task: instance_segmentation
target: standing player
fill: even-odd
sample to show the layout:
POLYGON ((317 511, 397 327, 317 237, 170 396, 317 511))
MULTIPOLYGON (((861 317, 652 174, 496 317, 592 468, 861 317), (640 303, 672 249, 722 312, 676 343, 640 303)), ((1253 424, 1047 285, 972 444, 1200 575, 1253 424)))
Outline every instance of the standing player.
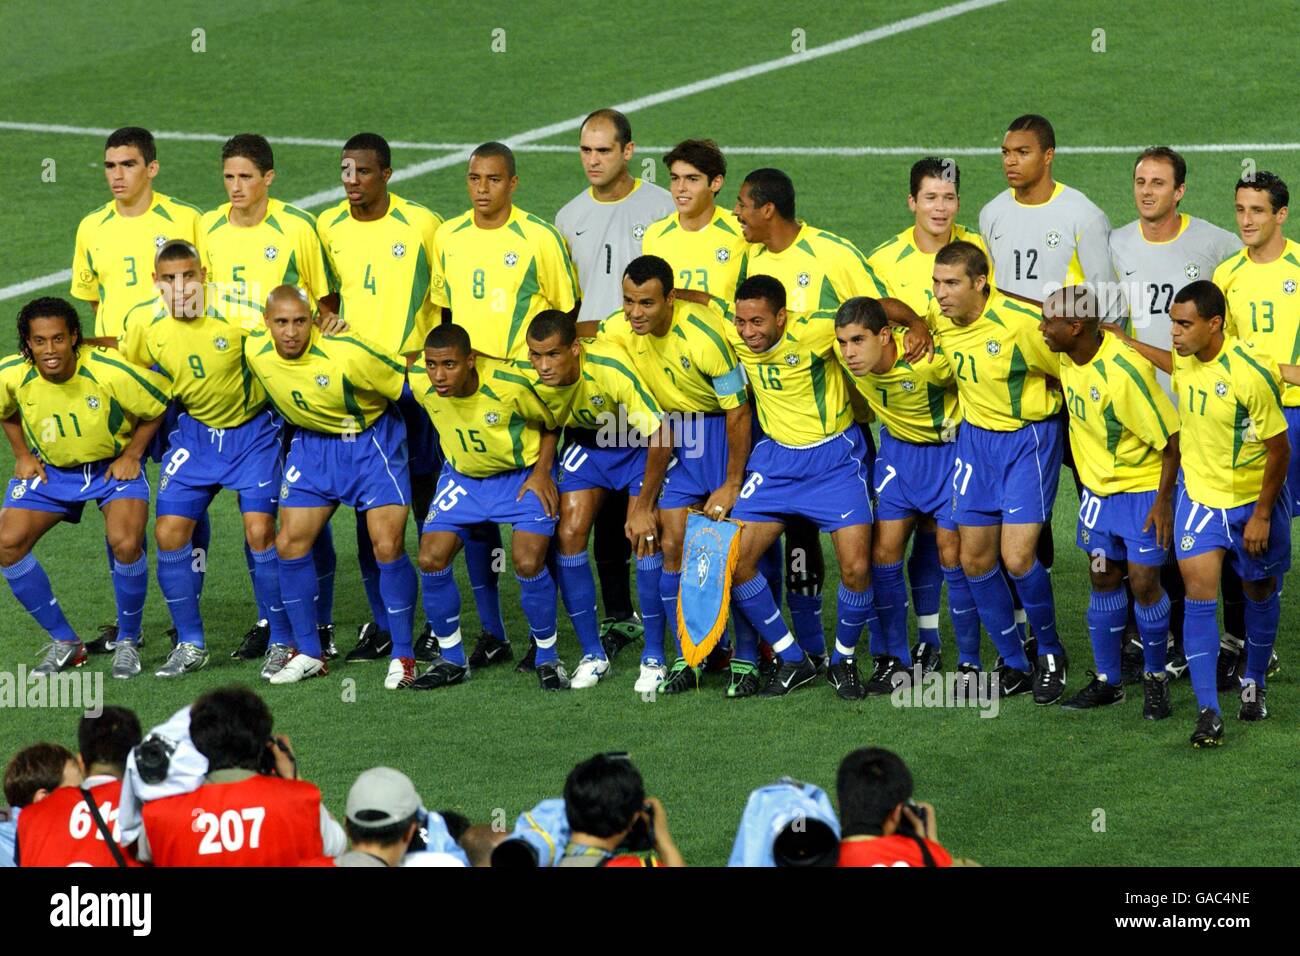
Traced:
MULTIPOLYGON (((398 360, 418 353, 436 314, 434 303, 437 253, 433 238, 442 218, 419 204, 391 193, 386 186, 392 173, 390 144, 376 133, 357 133, 343 145, 341 167, 346 199, 321 214, 316 226, 337 291, 320 299, 321 312, 336 312, 358 336, 376 346, 383 355, 398 360)), ((427 418, 405 385, 396 407, 403 419, 409 452, 410 487, 403 500, 421 516, 428 507, 440 465, 436 440, 427 418)), ((363 583, 374 621, 361 628, 356 647, 344 658, 350 662, 380 659, 391 652, 390 639, 396 637, 386 623, 381 575, 366 522, 358 522, 356 536, 363 583)), ((417 652, 426 659, 434 649, 426 627, 417 652)))
POLYGON ((790 516, 798 515, 830 534, 840 568, 836 633, 826 676, 840 698, 854 701, 866 695, 854 660, 856 644, 873 608, 869 561, 872 512, 863 434, 853 421, 844 380, 834 354, 836 345, 833 315, 822 311, 787 321, 784 286, 771 276, 753 275, 741 283, 736 292, 736 311, 730 336, 754 390, 754 400, 764 434, 749 456, 747 477, 732 515, 745 523, 731 597, 780 662, 758 696, 780 697, 818 677, 818 667, 787 630, 757 562, 777 540, 790 516))
MULTIPOLYGON (((502 360, 527 362, 525 331, 533 316, 546 309, 571 312, 578 306, 579 286, 564 240, 553 225, 513 205, 512 198, 518 183, 514 153, 502 143, 490 142, 480 145, 470 156, 466 183, 472 209, 445 222, 437 231, 434 282, 434 301, 442 307, 443 322, 454 321, 468 332, 476 354, 502 360)), ((483 667, 512 657, 500 611, 498 580, 491 555, 502 552, 499 529, 494 525, 469 531, 465 540, 466 564, 483 631, 469 661, 471 667, 483 667)), ((518 668, 530 670, 535 652, 531 648, 518 668)))
POLYGON ((983 251, 971 243, 955 242, 938 251, 934 265, 935 324, 939 343, 954 366, 964 419, 958 432, 953 469, 953 519, 959 527, 961 564, 985 627, 1004 661, 998 676, 1003 696, 1033 691, 1035 704, 1052 704, 1061 698, 1067 678, 1067 661, 1056 630, 1054 601, 1050 577, 1035 555, 1041 531, 1051 517, 1062 461, 1061 396, 1048 385, 1059 373, 1060 360, 1048 350, 1037 327, 1041 315, 988 286, 988 262, 983 251), (1014 581, 1038 641, 1037 668, 1022 648, 1011 595, 999 558, 1014 581))
MULTIPOLYGON (((629 510, 636 507, 646 472, 647 441, 667 447, 669 428, 661 424, 664 416, 652 394, 643 386, 627 353, 612 340, 578 340, 572 316, 552 310, 540 313, 531 321, 527 334, 529 358, 539 382, 534 386, 561 425, 571 425, 558 476, 560 495, 558 574, 560 591, 584 653, 571 681, 574 690, 593 686, 610 671, 595 615, 596 590, 588 559, 587 544, 593 522, 609 492, 624 492, 630 496, 629 510)), ((662 557, 652 541, 638 548, 637 589, 646 638, 635 692, 653 693, 665 679, 663 606, 660 595, 662 557)))
MULTIPOLYGON (((581 125, 579 146, 584 170, 591 185, 559 210, 554 222, 571 249, 582 292, 579 321, 599 322, 621 307, 623 269, 643 252, 643 238, 651 224, 673 212, 674 200, 661 186, 633 177, 627 168, 635 149, 628 117, 613 109, 599 109, 588 116, 581 125)), ((631 552, 623 531, 628 495, 621 490, 607 496, 595 520, 595 557, 606 615, 601 627, 612 648, 620 648, 641 635, 632 608, 628 568, 631 552)))
POLYGON ((105 142, 104 170, 114 199, 85 216, 78 225, 72 268, 71 296, 91 303, 93 319, 89 344, 110 344, 96 340, 120 336, 126 311, 152 295, 148 275, 156 253, 170 238, 196 242, 200 209, 152 190, 152 184, 159 168, 153 135, 139 127, 127 127, 114 131, 105 142))
MULTIPOLYGON (((839 308, 835 321, 839 355, 857 389, 881 421, 881 445, 876 464, 875 517, 871 563, 875 607, 885 642, 884 657, 866 687, 868 694, 885 694, 894 691, 893 676, 901 671, 908 654, 902 559, 911 530, 923 520, 938 528, 936 556, 948 581, 950 612, 959 652, 958 673, 978 671, 980 628, 974 602, 960 564, 960 542, 951 517, 952 438, 961 418, 953 369, 940 348, 931 359, 909 362, 904 358, 903 330, 890 325, 878 300, 855 296, 839 308)), ((910 657, 927 671, 941 667, 937 641, 912 652, 910 657)), ((919 600, 915 571, 912 593, 919 600)), ((933 625, 937 632, 937 592, 933 625)))
POLYGON ((140 458, 159 427, 167 404, 166 385, 159 376, 126 363, 116 352, 83 345, 79 317, 71 304, 59 298, 40 298, 27 303, 18 315, 18 340, 29 370, 11 389, 6 387, 0 415, 16 461, 0 520, 0 569, 17 599, 51 637, 50 648, 33 673, 50 674, 83 664, 87 651, 55 600, 45 572, 31 549, 59 521, 79 522, 86 501, 96 501, 104 515, 106 536, 113 556, 112 578, 118 614, 112 676, 128 680, 140 672, 139 643, 147 583, 144 531, 148 515, 149 486, 140 458))
POLYGON ((1089 556, 1092 591, 1087 617, 1097 671, 1094 679, 1061 707, 1083 710, 1121 702, 1124 698, 1121 664, 1121 645, 1129 614, 1125 575, 1136 599, 1136 615, 1144 656, 1144 718, 1158 720, 1170 715, 1169 677, 1166 673, 1166 642, 1169 631, 1170 603, 1160 581, 1173 533, 1173 497, 1179 462, 1177 413, 1156 382, 1154 366, 1115 336, 1100 330, 1097 298, 1088 286, 1053 291, 1044 304, 1040 329, 1049 348, 1060 355, 1060 378, 1069 414, 1069 435, 1082 482, 1077 543, 1089 556))
POLYGON ((327 673, 316 625, 317 578, 311 551, 318 535, 341 503, 353 507, 374 545, 384 612, 390 625, 391 659, 384 687, 395 690, 414 680, 412 621, 419 583, 404 549, 404 528, 409 508, 409 480, 404 425, 394 407, 403 390, 404 367, 370 343, 350 335, 325 338, 313 324, 306 293, 294 285, 274 288, 264 307, 266 330, 252 333, 243 340, 246 362, 286 421, 297 427, 286 457, 280 489, 280 530, 275 542, 281 590, 295 646, 271 645, 263 672, 273 684, 285 684, 327 673))
MULTIPOLYGON (((960 209, 960 168, 954 160, 926 156, 912 165, 909 176, 908 206, 915 223, 875 248, 867 257, 867 264, 886 289, 887 295, 900 300, 919 315, 926 315, 933 300, 932 283, 934 256, 947 243, 962 240, 984 248, 980 235, 955 222, 960 209)), ((942 585, 946 577, 950 584, 950 603, 952 582, 965 590, 965 581, 953 552, 951 562, 941 563, 934 516, 917 511, 911 554, 906 568, 918 628, 918 639, 910 654, 928 672, 939 667, 941 647, 938 623, 942 585), (951 573, 945 575, 945 565, 951 573)), ((954 627, 960 619, 969 638, 970 627, 961 616, 955 616, 954 627)), ((891 592, 882 587, 876 589, 877 599, 891 592)), ((877 526, 876 548, 880 546, 882 527, 877 526)), ((958 596, 957 603, 965 607, 965 597, 958 596)))
MULTIPOLYGON (((207 279, 215 288, 209 302, 229 320, 250 332, 263 326, 262 307, 270 290, 282 284, 302 286, 314 306, 333 290, 313 215, 268 195, 276 176, 272 147, 263 136, 246 132, 228 139, 221 151, 223 184, 229 201, 201 217, 198 232, 198 245, 207 279)), ((317 606, 322 645, 328 657, 334 656, 332 615, 335 556, 331 534, 327 525, 314 548, 320 597, 317 606)), ((263 657, 270 641, 269 610, 259 596, 259 620, 232 655, 246 660, 263 657)), ((258 595, 256 561, 247 543, 244 555, 258 595)))
POLYGON ((556 651, 556 587, 546 562, 559 504, 553 476, 557 438, 554 418, 527 378, 511 364, 476 354, 466 330, 449 322, 435 327, 426 338, 423 369, 414 365, 409 373, 411 386, 433 420, 447 459, 433 504, 423 524, 419 555, 426 612, 442 654, 411 686, 415 689, 434 689, 461 683, 470 674, 459 627, 460 600, 451 565, 470 527, 508 521, 513 527, 511 555, 521 592, 521 602, 536 648, 536 672, 543 691, 569 689, 570 681, 556 651))

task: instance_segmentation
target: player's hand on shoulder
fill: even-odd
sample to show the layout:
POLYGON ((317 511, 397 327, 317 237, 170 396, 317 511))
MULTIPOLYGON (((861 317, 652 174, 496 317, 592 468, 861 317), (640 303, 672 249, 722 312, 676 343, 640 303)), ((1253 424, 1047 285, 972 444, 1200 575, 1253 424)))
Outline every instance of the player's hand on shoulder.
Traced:
POLYGON ((43 464, 36 456, 29 452, 25 452, 15 459, 14 477, 23 480, 39 478, 43 481, 48 481, 43 464))
POLYGON ((904 358, 910 363, 915 363, 922 360, 932 360, 935 353, 935 346, 932 334, 923 322, 915 322, 910 326, 904 338, 904 358))
POLYGON ((316 323, 324 336, 333 336, 345 334, 349 329, 348 324, 338 315, 332 312, 323 312, 317 314, 316 323))

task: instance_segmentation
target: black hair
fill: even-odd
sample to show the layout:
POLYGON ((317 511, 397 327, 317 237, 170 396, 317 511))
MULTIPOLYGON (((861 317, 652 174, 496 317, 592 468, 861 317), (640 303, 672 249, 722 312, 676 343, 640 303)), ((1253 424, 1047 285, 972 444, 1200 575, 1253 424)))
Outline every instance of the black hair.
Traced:
POLYGON ((191 259, 201 260, 198 251, 194 245, 187 240, 181 239, 172 239, 164 243, 159 249, 155 257, 155 265, 164 262, 186 259, 191 259))
POLYGON ((1180 304, 1189 302, 1193 303, 1199 317, 1206 320, 1218 317, 1223 318, 1226 314, 1226 302, 1223 293, 1211 280, 1197 280, 1182 287, 1174 297, 1174 303, 1180 304))
POLYGON ((909 799, 913 792, 913 778, 905 763, 896 754, 881 748, 862 748, 849 753, 839 765, 836 784, 842 835, 846 837, 867 834, 878 835, 882 833, 884 823, 895 808, 909 799))
POLYGON ((842 303, 835 314, 835 328, 842 328, 853 325, 860 325, 873 333, 878 333, 890 324, 884 309, 879 300, 864 296, 855 296, 842 303))
POLYGON ((121 147, 134 147, 139 150, 146 165, 155 162, 157 155, 155 141, 153 136, 147 129, 131 126, 117 129, 109 135, 105 143, 105 150, 121 147))
POLYGON ((645 804, 645 791, 641 774, 628 758, 599 754, 575 766, 566 779, 564 790, 566 813, 571 831, 603 838, 614 836, 630 827, 637 813, 645 804))
POLYGON ((580 131, 590 122, 597 119, 602 119, 612 124, 615 131, 615 141, 621 148, 632 142, 632 132, 629 120, 623 113, 611 108, 603 108, 594 111, 587 116, 581 124, 580 131))
POLYGON ((959 240, 947 244, 936 253, 935 264, 948 266, 959 265, 963 267, 968 278, 973 282, 979 275, 987 278, 989 269, 988 259, 984 251, 970 242, 959 240))
POLYGON ((642 255, 629 262, 624 271, 623 277, 629 279, 637 286, 643 285, 652 279, 659 279, 662 289, 662 294, 666 297, 673 288, 674 276, 672 269, 667 261, 657 256, 651 255, 642 255))
POLYGON ((1007 128, 1007 132, 1029 131, 1034 133, 1042 150, 1044 151, 1055 148, 1055 137, 1053 127, 1049 120, 1038 114, 1024 114, 1012 120, 1007 128))
POLYGON ((66 764, 75 758, 66 748, 56 743, 41 742, 22 749, 12 758, 6 768, 3 783, 3 792, 10 807, 21 808, 30 805, 38 789, 53 790, 61 785, 66 764))
POLYGON ((526 338, 535 341, 544 341, 555 335, 559 335, 561 347, 570 346, 577 339, 576 319, 569 313, 551 309, 540 311, 531 321, 526 332, 526 338))
POLYGON ((698 170, 710 181, 719 176, 725 176, 727 168, 725 157, 715 142, 710 139, 688 139, 679 143, 664 156, 664 167, 670 170, 673 164, 680 161, 688 164, 698 170))
POLYGON ((456 350, 461 356, 468 356, 471 350, 471 342, 468 332, 461 326, 454 323, 442 323, 433 327, 425 338, 424 349, 441 349, 450 348, 456 350))
POLYGON ((78 726, 78 747, 84 763, 87 768, 97 764, 125 769, 128 754, 143 738, 139 719, 133 711, 122 707, 106 706, 98 717, 83 716, 78 726))
POLYGON ((1270 197, 1271 212, 1275 213, 1280 209, 1289 206, 1289 191, 1285 182, 1274 173, 1260 170, 1249 176, 1243 176, 1236 184, 1234 192, 1243 188, 1267 191, 1270 197))
POLYGON ((747 277, 737 288, 734 297, 734 301, 738 302, 742 300, 763 299, 769 303, 774 313, 781 311, 786 305, 786 292, 782 283, 774 277, 767 275, 759 274, 747 277))
POLYGON ((471 154, 471 158, 486 158, 499 157, 505 160, 508 175, 513 178, 516 174, 516 160, 513 151, 505 144, 495 141, 489 141, 478 146, 471 154))
MULTIPOLYGON (((419 818, 419 810, 407 818, 398 822, 379 827, 368 827, 363 823, 354 822, 349 816, 344 818, 344 828, 351 843, 363 842, 373 843, 386 847, 401 843, 406 836, 408 827, 419 818)), ((361 811, 362 814, 379 812, 377 811, 361 811)))
POLYGON ((74 349, 80 350, 82 342, 82 332, 78 313, 74 306, 66 300, 58 297, 42 297, 30 301, 21 308, 17 318, 18 344, 19 350, 29 363, 34 361, 28 341, 31 334, 31 324, 35 318, 63 318, 69 334, 77 339, 74 349))
POLYGON ((382 169, 390 169, 392 164, 391 159, 391 149, 386 139, 378 134, 369 132, 361 132, 350 137, 343 146, 343 152, 356 151, 372 151, 376 154, 379 165, 382 169))
POLYGON ((796 216, 795 191, 793 183, 789 176, 781 170, 770 168, 760 168, 748 173, 743 182, 749 184, 752 202, 757 209, 771 202, 779 215, 788 220, 794 220, 796 216))
POLYGON ((256 167, 263 175, 274 168, 273 152, 269 141, 259 134, 249 133, 241 133, 230 138, 223 146, 221 154, 222 161, 237 157, 249 159, 256 167))
POLYGON ((930 156, 923 158, 914 163, 910 170, 909 183, 909 195, 914 198, 918 195, 924 178, 934 178, 946 182, 952 182, 955 191, 959 194, 960 190, 960 172, 958 164, 955 160, 930 156))
POLYGON ((1173 170, 1175 188, 1183 185, 1186 177, 1187 164, 1182 155, 1170 147, 1166 146, 1153 146, 1145 149, 1137 156, 1134 165, 1134 170, 1143 160, 1152 159, 1169 163, 1173 170))
POLYGON ((208 759, 209 771, 233 768, 258 770, 270 739, 273 723, 272 715, 264 701, 247 686, 233 685, 211 691, 199 697, 190 709, 190 737, 196 749, 208 759))

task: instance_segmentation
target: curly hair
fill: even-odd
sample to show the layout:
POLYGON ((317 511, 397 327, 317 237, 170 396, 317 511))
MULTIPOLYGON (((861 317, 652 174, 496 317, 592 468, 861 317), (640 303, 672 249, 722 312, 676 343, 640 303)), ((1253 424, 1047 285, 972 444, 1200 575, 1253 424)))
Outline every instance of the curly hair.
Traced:
POLYGON ((31 334, 31 323, 37 318, 63 318, 69 334, 76 338, 74 350, 78 352, 83 343, 83 336, 78 312, 73 305, 64 299, 56 297, 42 297, 33 300, 24 305, 19 312, 17 323, 19 351, 29 363, 34 361, 28 341, 31 334))

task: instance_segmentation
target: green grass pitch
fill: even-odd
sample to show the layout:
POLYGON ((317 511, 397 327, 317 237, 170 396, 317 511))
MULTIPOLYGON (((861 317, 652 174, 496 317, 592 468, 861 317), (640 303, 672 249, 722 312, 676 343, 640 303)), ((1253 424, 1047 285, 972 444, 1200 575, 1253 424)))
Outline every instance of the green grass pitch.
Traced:
MULTIPOLYGON (((107 702, 133 707, 149 726, 207 689, 238 680, 258 687, 336 816, 358 771, 383 762, 406 770, 430 807, 452 807, 481 822, 514 815, 559 790, 571 765, 598 750, 629 750, 667 813, 688 863, 723 864, 748 791, 785 773, 832 788, 838 759, 858 745, 881 744, 902 753, 916 776, 918 796, 937 805, 941 840, 956 853, 988 864, 1279 865, 1294 859, 1284 812, 1300 794, 1292 763, 1299 706, 1295 603, 1285 599, 1279 647, 1285 670, 1270 686, 1271 721, 1241 726, 1226 695, 1227 746, 1206 754, 1187 747, 1195 705, 1186 681, 1174 685, 1175 718, 1153 725, 1140 720, 1140 696, 1099 714, 1067 713, 1016 698, 989 721, 968 710, 896 709, 885 699, 845 705, 823 684, 780 702, 726 702, 717 677, 695 695, 644 702, 632 693, 636 650, 617 660, 613 678, 588 692, 542 696, 533 677, 493 668, 463 687, 434 694, 384 692, 382 664, 334 667, 328 678, 279 689, 258 683, 255 667, 227 656, 254 616, 233 498, 218 498, 204 607, 213 663, 180 683, 147 676, 163 660, 167 612, 153 580, 145 613, 145 674, 132 682, 105 681, 107 702)), ((394 141, 456 143, 508 138, 615 104, 789 54, 801 31, 809 48, 943 6, 939 0, 812 5, 808 10, 748 1, 711 8, 672 0, 641 11, 548 2, 487 13, 450 3, 353 8, 313 2, 232 0, 216 9, 201 3, 127 4, 111 16, 87 1, 53 16, 28 3, 5 5, 0 23, 0 120, 17 123, 269 135, 277 150, 276 196, 290 201, 338 185, 336 148, 279 144, 282 136, 338 140, 370 128, 394 141), (493 30, 504 30, 505 52, 492 52, 493 30)), ((1065 5, 1043 0, 1012 0, 808 62, 632 111, 637 142, 658 148, 700 134, 758 152, 730 154, 732 175, 720 199, 730 204, 745 170, 767 164, 787 169, 799 190, 799 216, 870 248, 907 225, 906 176, 913 155, 764 155, 762 147, 996 147, 1007 119, 1032 110, 1051 117, 1062 147, 1135 147, 1150 144, 1258 144, 1245 149, 1191 152, 1186 211, 1233 229, 1231 195, 1245 159, 1297 180, 1297 148, 1268 149, 1295 139, 1287 70, 1254 44, 1266 22, 1270 50, 1286 49, 1294 11, 1276 1, 1243 24, 1235 6, 1155 0, 1138 11, 1120 0, 1065 5)), ((0 206, 0 287, 67 269, 78 217, 106 200, 100 136, 0 128, 6 195, 0 206)), ((37 548, 70 619, 87 637, 112 614, 100 519, 91 508, 80 525, 59 527, 37 548)), ((1073 547, 1076 499, 1067 477, 1055 511, 1057 611, 1077 690, 1091 661, 1084 618, 1088 589, 1084 557, 1073 547)), ((548 218, 584 185, 572 130, 534 140, 561 150, 521 152, 517 205, 548 218)), ((1133 218, 1130 152, 1060 151, 1055 176, 1087 192, 1117 226, 1133 218)), ((209 209, 223 200, 217 142, 161 140, 158 189, 209 209)), ((344 651, 367 613, 356 567, 350 511, 334 520, 339 553, 336 618, 344 651)), ((75 744, 73 711, 0 710, 0 760, 37 738, 75 744)), ((32 664, 44 637, 8 593, 0 597, 0 671, 32 664)), ((467 206, 460 162, 396 184, 393 190, 451 216, 467 206)), ((995 154, 962 155, 965 225, 1004 183, 995 154)), ((517 648, 526 636, 513 579, 505 581, 503 603, 517 648)), ((397 170, 446 152, 395 148, 397 170)), ((561 656, 574 664, 578 644, 561 615, 561 656)), ((477 632, 466 588, 466 633, 477 632)), ((0 308, 11 318, 23 300, 11 297, 0 308)))

